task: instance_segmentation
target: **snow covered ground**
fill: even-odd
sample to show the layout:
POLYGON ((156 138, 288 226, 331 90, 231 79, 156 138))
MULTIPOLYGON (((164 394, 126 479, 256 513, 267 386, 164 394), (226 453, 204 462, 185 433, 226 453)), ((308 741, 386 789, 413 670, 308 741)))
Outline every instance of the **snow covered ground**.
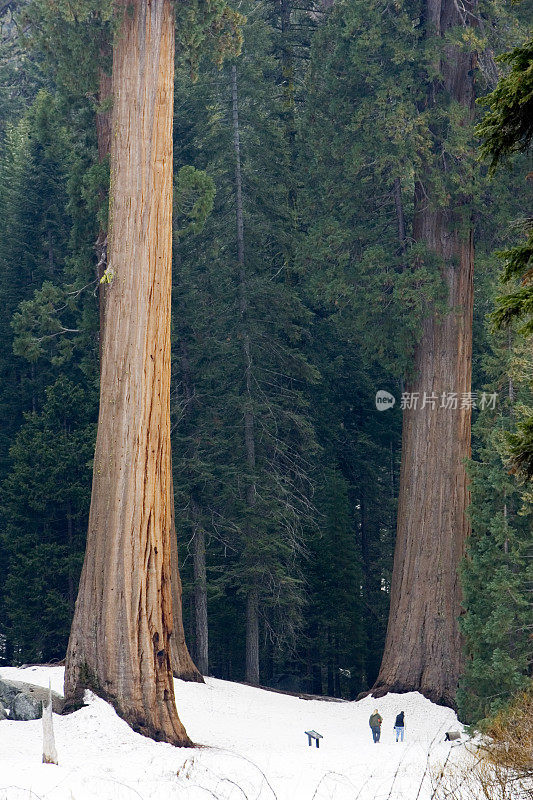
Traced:
MULTIPOLYGON (((181 749, 152 741, 133 732, 108 704, 88 693, 88 705, 75 713, 64 717, 53 715, 59 766, 42 764, 42 720, 30 722, 0 721, 0 800, 179 800, 390 800, 430 800, 432 784, 426 774, 429 760, 434 766, 445 763, 451 744, 443 742, 446 730, 462 730, 453 711, 433 704, 418 694, 389 695, 378 701, 370 698, 357 702, 306 700, 210 678, 202 685, 175 681, 177 709, 190 737, 202 747, 181 749), (376 706, 384 719, 380 744, 373 744, 367 718, 376 706), (405 710, 406 742, 394 743, 393 723, 397 712, 405 710), (324 735, 319 748, 309 747, 304 731, 314 729, 324 735)), ((24 669, 0 668, 0 677, 43 685, 62 693, 63 675, 62 667, 29 667, 24 669)))

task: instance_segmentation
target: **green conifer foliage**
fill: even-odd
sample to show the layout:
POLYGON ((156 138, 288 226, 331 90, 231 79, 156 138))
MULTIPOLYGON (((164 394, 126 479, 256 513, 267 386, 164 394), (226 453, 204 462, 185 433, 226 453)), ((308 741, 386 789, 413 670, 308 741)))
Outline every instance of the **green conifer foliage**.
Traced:
MULTIPOLYGON (((194 642, 196 612, 203 595, 207 605, 210 673, 237 681, 244 678, 246 601, 251 588, 259 587, 261 681, 280 687, 353 698, 374 683, 381 659, 387 618, 400 460, 400 392, 425 312, 441 302, 440 264, 412 240, 414 180, 422 168, 434 171, 438 203, 457 180, 474 195, 478 262, 474 355, 474 390, 498 391, 506 403, 480 413, 475 424, 472 475, 472 535, 463 572, 467 665, 459 701, 464 719, 475 720, 491 712, 522 684, 531 668, 529 621, 531 490, 521 480, 531 462, 531 358, 513 332, 490 333, 484 318, 494 303, 495 250, 506 249, 512 293, 499 303, 497 322, 528 325, 531 242, 505 234, 510 219, 524 216, 523 162, 513 162, 510 175, 488 183, 480 170, 474 187, 467 183, 469 135, 457 106, 426 108, 422 84, 433 79, 434 45, 421 46, 419 4, 373 0, 319 5, 291 0, 242 2, 236 14, 221 0, 190 0, 176 4, 178 63, 176 82, 172 404, 175 499, 188 640, 194 642), (236 72, 241 160, 246 310, 240 308, 231 66, 236 72), (246 460, 244 413, 254 415, 255 465, 246 460), (398 401, 392 411, 376 411, 376 390, 389 389, 398 401), (238 52, 244 15, 243 55, 220 70, 221 56, 238 52), (251 344, 250 391, 243 356, 244 338, 251 344), (249 504, 246 491, 253 483, 256 502, 249 504)), ((84 546, 98 382, 97 241, 107 230, 108 159, 99 152, 95 118, 110 110, 99 81, 110 76, 115 19, 108 0, 30 1, 4 16, 0 49, 0 306, 0 660, 45 660, 63 657, 84 546), (24 47, 17 32, 22 21, 27 35, 24 47)), ((489 96, 490 109, 480 131, 499 158, 530 141, 528 84, 531 47, 527 44, 508 56, 508 80, 489 96)), ((475 36, 480 55, 479 83, 492 78, 490 58, 481 50, 482 37, 516 39, 516 25, 507 11, 502 24, 500 3, 482 2, 475 36)))
MULTIPOLYGON (((533 133, 533 41, 530 37, 524 44, 499 59, 510 66, 509 72, 501 78, 495 90, 484 99, 484 103, 489 106, 489 111, 476 129, 482 139, 482 154, 491 158, 492 168, 515 152, 524 153, 530 152, 533 133)), ((502 281, 511 289, 497 299, 493 319, 496 326, 506 326, 516 320, 522 323, 520 333, 529 338, 533 333, 533 225, 530 213, 522 208, 520 227, 524 234, 523 240, 501 254, 504 259, 502 281)), ((520 408, 515 430, 508 434, 508 450, 512 458, 513 468, 529 480, 533 479, 533 413, 530 405, 520 408)), ((531 181, 533 173, 529 173, 525 179, 531 181)))
MULTIPOLYGON (((386 389, 399 396, 396 384, 387 373, 375 364, 368 364, 346 336, 346 328, 337 324, 335 313, 327 318, 321 308, 311 331, 311 357, 319 368, 321 379, 310 391, 312 419, 322 451, 314 480, 319 488, 323 482, 322 470, 334 469, 346 482, 350 519, 350 530, 356 541, 356 563, 345 569, 361 569, 361 592, 347 581, 338 584, 335 603, 328 603, 320 588, 320 581, 331 581, 328 564, 319 559, 310 563, 309 608, 320 607, 322 628, 336 624, 337 607, 349 606, 361 616, 360 627, 353 619, 354 637, 350 643, 352 664, 349 692, 352 697, 372 685, 379 670, 385 635, 396 515, 396 502, 399 473, 399 444, 401 433, 401 412, 398 407, 383 413, 375 408, 376 389, 386 389)), ((318 675, 335 674, 327 660, 313 651, 312 644, 317 629, 311 624, 306 629, 306 636, 311 643, 307 655, 302 654, 302 660, 313 677, 312 691, 320 694, 321 680, 318 675), (308 654, 321 670, 309 669, 308 654)), ((320 545, 328 549, 329 528, 323 526, 327 511, 322 504, 328 495, 318 489, 314 501, 317 511, 316 522, 320 545)), ((316 542, 316 531, 309 531, 311 542, 316 542)))
POLYGON ((12 467, 2 486, 2 547, 7 556, 8 563, 4 589, 6 618, 4 631, 8 637, 15 661, 47 661, 64 657, 82 562, 91 480, 91 462, 94 446, 94 394, 61 375, 46 391, 46 399, 41 412, 28 414, 10 451, 12 467))
POLYGON ((516 234, 507 222, 521 213, 524 158, 514 157, 507 171, 500 174, 497 179, 480 174, 475 219, 478 245, 476 259, 477 279, 475 288, 473 384, 478 407, 484 391, 495 396, 494 407, 475 410, 472 434, 473 458, 470 468, 472 497, 469 511, 472 527, 461 575, 464 596, 461 626, 465 640, 465 669, 457 699, 461 718, 475 724, 507 703, 509 699, 527 680, 530 673, 532 648, 528 627, 531 610, 531 561, 532 497, 527 485, 514 471, 509 461, 508 440, 522 414, 532 404, 531 385, 533 365, 529 346, 512 325, 498 331, 493 330, 490 316, 500 289, 498 276, 502 265, 495 252, 508 248, 516 234))
POLYGON ((73 327, 84 326, 94 315, 96 304, 91 293, 83 313, 66 303, 66 286, 78 269, 73 270, 69 178, 73 159, 69 140, 59 120, 58 108, 52 97, 42 90, 27 115, 8 132, 2 167, 2 208, 6 223, 0 235, 2 318, 0 403, 4 416, 0 481, 3 488, 1 514, 2 628, 11 658, 18 660, 60 658, 64 654, 84 544, 84 529, 90 494, 90 461, 95 413, 95 369, 94 344, 89 327, 79 338, 77 358, 68 360, 73 351, 57 333, 56 305, 62 308, 61 319, 73 327))
POLYGON ((365 668, 362 594, 363 582, 358 532, 348 497, 348 484, 340 471, 327 468, 320 478, 321 487, 317 494, 316 503, 321 515, 317 529, 310 536, 310 563, 307 569, 309 584, 309 602, 306 615, 309 654, 310 690, 317 694, 326 693, 332 696, 354 697, 362 688, 365 668))
POLYGON ((465 613, 462 619, 466 656, 465 670, 458 696, 459 710, 466 721, 475 722, 488 717, 508 702, 509 698, 526 685, 530 671, 532 651, 530 634, 531 608, 530 588, 533 575, 531 536, 533 521, 533 504, 525 486, 509 471, 506 434, 514 427, 516 410, 523 401, 531 402, 529 383, 533 377, 533 362, 530 352, 518 338, 513 344, 505 333, 494 339, 488 361, 492 379, 485 387, 488 392, 500 390, 497 407, 480 412, 473 431, 477 444, 470 470, 472 498, 470 510, 472 530, 462 571, 465 613))
POLYGON ((61 275, 67 254, 69 223, 66 211, 67 193, 65 138, 57 120, 53 101, 47 93, 41 92, 27 115, 8 133, 2 168, 2 187, 0 200, 4 222, 0 239, 0 292, 4 312, 0 321, 0 363, 2 391, 1 408, 4 419, 0 463, 5 466, 12 435, 20 423, 23 411, 35 410, 43 398, 44 388, 50 378, 50 368, 46 362, 31 367, 26 360, 13 358, 13 334, 11 320, 20 302, 32 296, 34 290, 40 288, 44 280, 56 280, 61 275))
POLYGON ((9 2, 2 5, 0 12, 0 141, 4 142, 6 128, 16 123, 23 115, 33 100, 42 83, 42 78, 39 74, 38 66, 25 49, 21 41, 21 30, 17 18, 17 13, 18 2, 9 2))
MULTIPOLYGON (((198 516, 207 534, 210 589, 218 601, 209 604, 210 628, 217 653, 217 629, 227 617, 228 602, 242 621, 243 599, 252 588, 259 585, 261 625, 264 636, 278 644, 292 640, 301 625, 303 591, 300 570, 303 525, 310 513, 309 461, 316 447, 308 416, 305 386, 317 379, 317 371, 310 365, 301 345, 308 337, 309 314, 293 288, 285 282, 282 240, 285 234, 284 215, 287 203, 283 174, 286 146, 279 120, 279 98, 271 90, 275 64, 272 52, 272 33, 266 21, 265 9, 257 6, 247 16, 243 54, 237 64, 243 198, 246 298, 246 320, 239 309, 242 286, 237 256, 235 166, 231 71, 204 71, 193 89, 177 84, 177 102, 191 104, 195 110, 186 116, 197 121, 193 129, 177 131, 176 148, 179 157, 205 169, 217 185, 214 209, 202 233, 176 249, 176 370, 183 421, 177 424, 175 435, 175 484, 180 525, 190 530, 198 516), (252 470, 247 459, 243 417, 245 401, 254 416, 255 466, 252 470), (243 336, 250 338, 252 388, 248 399, 243 361, 243 336), (256 488, 253 508, 248 502, 246 488, 252 481, 256 488)), ((242 651, 231 658, 242 669, 242 651)), ((213 667, 224 671, 214 655, 213 667)))
POLYGON ((441 281, 435 258, 412 242, 413 191, 415 176, 425 161, 431 161, 431 120, 428 111, 420 107, 420 71, 423 67, 416 9, 399 2, 391 6, 381 0, 364 3, 338 3, 327 22, 314 38, 305 121, 305 149, 302 155, 313 178, 306 191, 305 234, 299 253, 301 268, 309 277, 309 284, 314 297, 328 302, 358 349, 363 349, 365 360, 374 358, 401 378, 408 371, 413 350, 427 306, 440 297, 441 281))

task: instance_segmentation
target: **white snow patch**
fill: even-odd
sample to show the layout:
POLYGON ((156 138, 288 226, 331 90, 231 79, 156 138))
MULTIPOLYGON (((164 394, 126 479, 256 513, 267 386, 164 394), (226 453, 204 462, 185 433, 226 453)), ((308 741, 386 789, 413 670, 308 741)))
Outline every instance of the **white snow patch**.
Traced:
MULTIPOLYGON (((443 740, 446 730, 463 730, 452 710, 435 705, 417 693, 387 695, 379 700, 368 698, 358 702, 336 702, 302 699, 207 677, 205 685, 174 681, 178 712, 192 740, 204 747, 184 750, 153 741, 133 732, 107 703, 87 692, 85 708, 66 716, 54 716, 54 729, 60 766, 42 764, 42 720, 30 722, 0 721, 0 800, 193 800, 345 800, 429 800, 431 794, 427 762, 443 764, 452 746, 443 740), (376 706, 384 720, 380 744, 373 744, 368 719, 376 706), (405 711, 406 735, 405 743, 395 743, 393 727, 397 712, 405 711), (308 746, 305 730, 314 729, 323 735, 319 748, 308 746)), ((0 669, 1 678, 32 682, 62 693, 63 667, 36 667, 0 669)))

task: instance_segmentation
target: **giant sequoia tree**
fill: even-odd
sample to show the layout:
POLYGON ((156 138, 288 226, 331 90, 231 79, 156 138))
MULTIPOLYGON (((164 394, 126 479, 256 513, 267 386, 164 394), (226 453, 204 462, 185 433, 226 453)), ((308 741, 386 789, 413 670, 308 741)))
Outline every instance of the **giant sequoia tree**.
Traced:
MULTIPOLYGON (((59 9, 48 0, 31 0, 24 16, 30 35, 30 41, 37 56, 45 65, 47 74, 52 75, 61 100, 71 111, 70 123, 80 136, 84 135, 85 115, 81 115, 81 126, 75 110, 80 106, 90 108, 95 122, 99 168, 93 163, 81 180, 91 186, 97 197, 92 198, 91 214, 97 206, 100 225, 94 248, 97 256, 96 277, 100 281, 107 266, 107 225, 104 211, 108 198, 104 166, 109 157, 111 146, 112 79, 110 73, 112 45, 111 6, 104 0, 96 0, 91 4, 77 7, 74 15, 71 7, 59 9), (73 72, 71 63, 77 63, 78 69, 73 72)), ((203 681, 202 677, 193 663, 186 645, 182 619, 181 580, 179 575, 175 531, 171 536, 172 549, 172 594, 174 634, 171 640, 171 658, 174 676, 184 680, 203 681)), ((184 39, 181 43, 183 53, 190 58, 203 41, 198 31, 202 24, 217 26, 209 46, 220 58, 218 36, 228 35, 227 26, 232 24, 235 18, 222 2, 210 7, 210 13, 202 19, 200 12, 188 17, 188 25, 181 26, 184 39), (193 29, 196 34, 195 45, 189 43, 193 29)), ((101 358, 105 325, 106 282, 99 287, 99 341, 101 358)), ((231 49, 235 46, 230 35, 225 45, 231 49)), ((87 274, 83 271, 81 286, 87 283, 87 274)), ((86 257, 81 259, 84 269, 86 257)))
POLYGON ((113 98, 108 288, 102 357, 100 407, 86 555, 67 655, 65 685, 67 705, 79 703, 84 687, 89 687, 113 703, 116 709, 135 729, 154 738, 181 745, 190 743, 175 708, 170 651, 172 631, 171 562, 172 512, 170 436, 170 330, 172 194, 172 128, 174 57, 174 15, 170 0, 137 0, 129 6, 123 5, 113 55, 113 98))
POLYGON ((447 288, 447 312, 429 314, 423 324, 421 339, 415 351, 414 376, 406 390, 417 398, 416 406, 404 410, 397 536, 391 591, 391 604, 384 656, 373 694, 379 696, 387 691, 420 691, 435 702, 453 705, 461 666, 461 645, 458 624, 460 597, 458 570, 469 528, 465 512, 468 501, 468 486, 463 460, 470 455, 470 407, 473 283, 473 247, 468 190, 468 135, 473 113, 474 94, 473 79, 475 62, 464 37, 462 46, 457 45, 461 29, 467 30, 475 16, 476 2, 466 2, 460 6, 452 0, 426 0, 422 6, 426 53, 438 53, 430 71, 420 111, 429 115, 434 157, 415 181, 414 239, 425 246, 428 256, 435 255, 447 288), (437 169, 444 179, 437 178, 437 169))

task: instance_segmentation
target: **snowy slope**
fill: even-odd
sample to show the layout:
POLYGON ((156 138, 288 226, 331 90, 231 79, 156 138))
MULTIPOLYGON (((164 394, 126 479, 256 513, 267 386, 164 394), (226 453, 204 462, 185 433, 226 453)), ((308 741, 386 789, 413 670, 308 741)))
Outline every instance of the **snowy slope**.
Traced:
MULTIPOLYGON (((461 728, 452 710, 434 705, 417 693, 389 695, 378 701, 368 698, 359 702, 309 701, 242 685, 208 678, 205 686, 175 681, 177 709, 190 737, 203 748, 179 749, 136 735, 104 701, 88 693, 88 705, 76 713, 63 717, 53 715, 59 766, 41 764, 42 721, 26 722, 0 721, 0 800, 46 800, 204 800, 214 797, 223 800, 377 800, 429 800, 431 793, 429 778, 418 791, 429 760, 434 765, 443 764, 451 746, 443 741, 445 730, 461 728), (367 718, 376 706, 384 719, 381 743, 373 744, 367 718), (394 743, 393 723, 397 712, 405 710, 406 742, 394 743), (319 749, 309 747, 304 731, 313 728, 324 736, 319 749)), ((0 677, 37 683, 62 692, 63 669, 59 667, 0 668, 0 677)))

